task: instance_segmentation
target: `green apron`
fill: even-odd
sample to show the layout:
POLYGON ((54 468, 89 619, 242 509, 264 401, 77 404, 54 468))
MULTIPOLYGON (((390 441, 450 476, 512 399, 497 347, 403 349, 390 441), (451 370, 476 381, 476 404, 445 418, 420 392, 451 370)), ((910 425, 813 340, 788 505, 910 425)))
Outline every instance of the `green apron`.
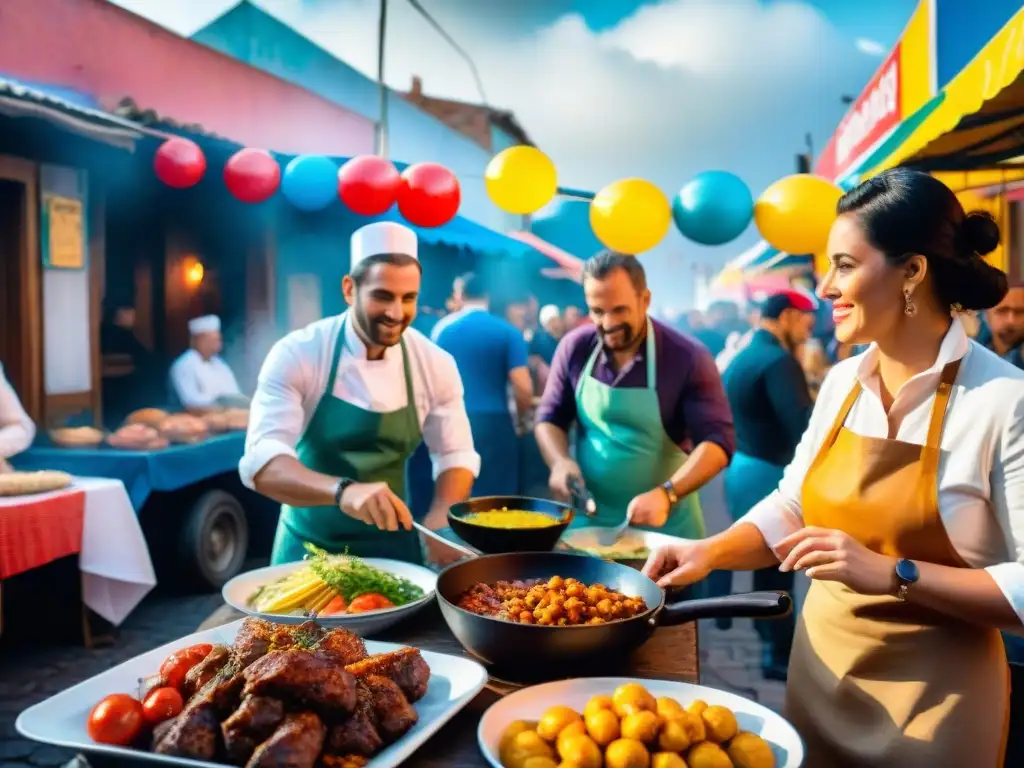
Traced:
MULTIPOLYGON (((342 350, 345 345, 345 317, 336 342, 326 390, 297 446, 297 458, 309 469, 329 475, 349 478, 359 483, 385 482, 397 496, 405 497, 405 462, 422 440, 415 402, 409 358, 404 339, 400 343, 407 393, 407 406, 398 410, 382 413, 366 410, 333 396, 336 377, 342 350)), ((283 505, 274 542, 271 564, 299 561, 306 554, 302 543, 308 541, 332 553, 348 552, 359 557, 389 558, 422 564, 423 557, 419 539, 415 531, 386 532, 349 517, 335 506, 303 507, 283 505)))
MULTIPOLYGON (((647 388, 623 388, 610 386, 595 379, 591 374, 602 347, 599 342, 582 372, 576 391, 578 421, 576 455, 587 490, 593 496, 597 509, 595 517, 577 515, 573 525, 616 526, 623 521, 630 501, 636 496, 658 487, 668 480, 689 457, 667 436, 662 422, 656 386, 656 356, 653 328, 648 319, 646 343, 647 388)), ((697 492, 679 500, 671 511, 664 528, 636 527, 684 538, 704 538, 705 530, 697 492)))

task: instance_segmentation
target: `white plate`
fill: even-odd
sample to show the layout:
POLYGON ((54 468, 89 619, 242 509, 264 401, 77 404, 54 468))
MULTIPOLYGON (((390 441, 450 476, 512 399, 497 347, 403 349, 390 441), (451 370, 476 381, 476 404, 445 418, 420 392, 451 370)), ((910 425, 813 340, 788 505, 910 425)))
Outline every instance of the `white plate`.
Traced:
MULTIPOLYGON (((177 758, 139 750, 96 744, 87 736, 86 721, 91 708, 105 696, 115 693, 133 693, 138 688, 138 680, 155 673, 164 659, 175 650, 203 642, 231 644, 242 622, 240 621, 191 635, 135 658, 60 693, 22 712, 16 720, 16 729, 25 738, 61 747, 123 759, 140 760, 173 765, 213 766, 223 768, 223 764, 177 758)), ((426 696, 414 704, 420 720, 406 735, 373 758, 366 768, 382 768, 398 765, 412 754, 482 690, 487 680, 487 674, 482 666, 472 660, 423 650, 422 655, 432 671, 426 696)), ((391 643, 366 641, 367 652, 374 654, 396 650, 404 646, 391 643)))
POLYGON ((624 554, 598 553, 593 550, 607 549, 600 545, 600 534, 613 529, 605 527, 581 527, 566 531, 561 540, 566 545, 576 550, 611 560, 620 559, 638 559, 630 555, 629 550, 647 549, 652 550, 658 547, 680 542, 679 538, 656 532, 630 528, 625 531, 616 543, 615 548, 624 554))
MULTIPOLYGON (((398 560, 366 558, 364 562, 381 570, 406 579, 424 590, 424 598, 398 607, 365 613, 322 617, 316 620, 324 627, 343 627, 364 637, 380 632, 409 617, 433 601, 438 574, 424 567, 398 560)), ((222 589, 222 595, 226 603, 243 613, 281 624, 300 624, 308 619, 302 616, 291 616, 258 612, 248 606, 248 599, 258 588, 278 580, 305 566, 305 562, 298 562, 270 566, 240 574, 226 583, 222 589)))
POLYGON ((481 720, 478 729, 478 743, 485 758, 494 768, 502 768, 498 753, 502 732, 514 720, 539 720, 547 709, 555 705, 566 705, 581 712, 592 695, 609 695, 620 685, 630 682, 640 682, 656 697, 673 697, 686 707, 692 700, 701 699, 709 704, 726 706, 736 714, 740 729, 759 735, 771 744, 776 760, 776 768, 800 768, 804 759, 803 744, 795 729, 783 718, 765 707, 735 694, 695 684, 635 678, 578 678, 534 686, 517 691, 501 699, 488 708, 481 720))

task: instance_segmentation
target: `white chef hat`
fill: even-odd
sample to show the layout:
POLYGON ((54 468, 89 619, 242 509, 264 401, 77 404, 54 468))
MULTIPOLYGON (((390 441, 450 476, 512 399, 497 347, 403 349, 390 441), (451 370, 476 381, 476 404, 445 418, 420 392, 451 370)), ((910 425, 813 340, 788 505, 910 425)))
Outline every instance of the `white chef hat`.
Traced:
POLYGON ((543 326, 560 316, 560 311, 557 306, 550 304, 540 308, 538 317, 540 324, 543 326))
POLYGON ((371 257, 384 254, 403 254, 418 260, 418 251, 417 236, 410 228, 394 222, 382 221, 366 225, 355 231, 351 238, 351 249, 350 270, 354 269, 359 262, 371 257))
POLYGON ((218 316, 214 315, 207 315, 192 319, 188 323, 188 327, 190 334, 194 336, 205 333, 218 332, 221 330, 221 322, 218 316))

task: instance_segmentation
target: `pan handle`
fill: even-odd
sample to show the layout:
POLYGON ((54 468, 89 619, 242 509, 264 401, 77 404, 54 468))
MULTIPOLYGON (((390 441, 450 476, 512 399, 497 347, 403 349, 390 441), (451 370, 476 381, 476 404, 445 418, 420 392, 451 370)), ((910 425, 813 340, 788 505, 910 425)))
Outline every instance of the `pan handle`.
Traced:
POLYGON ((658 617, 658 623, 665 626, 671 626, 699 619, 710 618, 735 618, 776 619, 786 617, 792 611, 792 599, 787 592, 763 591, 708 598, 685 600, 665 604, 658 617))

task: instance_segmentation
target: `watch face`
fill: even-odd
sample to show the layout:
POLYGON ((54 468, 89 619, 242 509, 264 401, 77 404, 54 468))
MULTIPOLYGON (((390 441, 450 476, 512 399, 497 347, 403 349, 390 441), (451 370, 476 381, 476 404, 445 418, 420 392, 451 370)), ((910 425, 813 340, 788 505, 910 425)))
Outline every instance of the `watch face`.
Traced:
POLYGON ((912 560, 902 559, 897 562, 896 569, 896 575, 902 582, 912 583, 917 581, 919 577, 919 571, 916 565, 912 560))

